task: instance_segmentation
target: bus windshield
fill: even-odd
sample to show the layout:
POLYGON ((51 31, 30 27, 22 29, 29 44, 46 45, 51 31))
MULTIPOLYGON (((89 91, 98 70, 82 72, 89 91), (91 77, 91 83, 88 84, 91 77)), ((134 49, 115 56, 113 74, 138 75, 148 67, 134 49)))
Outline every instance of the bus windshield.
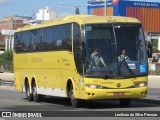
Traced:
POLYGON ((84 42, 85 48, 83 56, 85 60, 84 64, 85 68, 85 76, 88 77, 112 78, 123 78, 132 77, 143 76, 147 75, 148 72, 147 67, 147 60, 144 35, 141 24, 134 24, 132 23, 128 24, 117 23, 113 24, 95 24, 85 25, 83 30, 84 36, 84 42))

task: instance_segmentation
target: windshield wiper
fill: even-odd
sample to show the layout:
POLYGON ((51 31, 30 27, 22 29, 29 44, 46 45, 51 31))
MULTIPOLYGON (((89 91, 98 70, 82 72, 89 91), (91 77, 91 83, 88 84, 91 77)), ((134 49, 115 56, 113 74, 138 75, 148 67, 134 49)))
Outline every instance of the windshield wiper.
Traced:
POLYGON ((106 79, 110 78, 109 77, 109 75, 105 75, 101 78, 106 79))
POLYGON ((108 73, 101 78, 105 79, 108 79, 112 73, 112 71, 108 71, 108 73))
POLYGON ((135 77, 135 76, 133 72, 129 67, 126 61, 125 60, 121 61, 123 62, 129 72, 132 76, 134 79, 135 77))

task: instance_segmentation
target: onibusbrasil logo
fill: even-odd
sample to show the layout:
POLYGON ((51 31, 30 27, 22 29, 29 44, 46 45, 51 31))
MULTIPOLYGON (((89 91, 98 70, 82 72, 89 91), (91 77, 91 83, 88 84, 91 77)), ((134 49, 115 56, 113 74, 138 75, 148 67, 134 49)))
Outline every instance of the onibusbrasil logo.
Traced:
POLYGON ((119 0, 112 0, 112 2, 115 6, 116 5, 119 3, 119 0))

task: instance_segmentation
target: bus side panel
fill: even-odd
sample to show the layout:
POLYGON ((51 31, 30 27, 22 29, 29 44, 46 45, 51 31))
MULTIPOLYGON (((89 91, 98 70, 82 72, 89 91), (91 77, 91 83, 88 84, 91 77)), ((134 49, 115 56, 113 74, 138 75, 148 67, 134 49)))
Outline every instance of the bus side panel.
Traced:
MULTIPOLYGON (((20 77, 18 72, 14 72, 15 84, 14 82, 15 88, 16 90, 22 92, 22 84, 20 80, 20 77)), ((16 68, 15 71, 17 71, 16 68)))
POLYGON ((63 52, 65 53, 61 53, 63 54, 59 56, 61 56, 60 59, 60 64, 61 72, 63 83, 63 89, 64 87, 66 91, 67 90, 66 85, 67 87, 67 82, 70 78, 73 80, 71 80, 74 87, 75 93, 75 97, 78 98, 79 98, 79 79, 78 75, 79 76, 78 74, 74 63, 75 63, 74 61, 73 54, 70 52, 63 52))
POLYGON ((13 60, 14 64, 14 80, 15 84, 13 85, 15 85, 15 89, 20 92, 23 92, 24 78, 23 76, 22 78, 22 76, 19 69, 18 70, 18 65, 22 63, 21 62, 19 59, 19 54, 13 53, 14 61, 13 60))
POLYGON ((50 88, 56 88, 61 89, 63 88, 62 79, 62 78, 60 74, 59 59, 59 52, 43 52, 41 53, 34 53, 16 54, 14 56, 14 64, 16 87, 18 91, 22 91, 22 87, 24 86, 24 81, 26 76, 29 76, 30 80, 30 86, 33 78, 35 81, 36 79, 37 87, 50 88))

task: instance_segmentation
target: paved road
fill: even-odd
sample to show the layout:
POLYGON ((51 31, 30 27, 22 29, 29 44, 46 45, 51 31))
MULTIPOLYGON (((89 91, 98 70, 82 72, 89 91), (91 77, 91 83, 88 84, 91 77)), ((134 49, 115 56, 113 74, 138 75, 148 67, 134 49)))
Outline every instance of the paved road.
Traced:
MULTIPOLYGON (((105 114, 111 115, 112 117, 113 113, 115 115, 119 110, 118 114, 119 113, 130 111, 137 111, 139 114, 139 111, 160 111, 160 104, 156 103, 157 104, 150 102, 151 103, 145 102, 144 102, 141 100, 136 100, 132 102, 129 108, 121 108, 121 107, 118 101, 109 100, 107 101, 98 101, 88 102, 81 108, 72 108, 70 105, 70 101, 66 99, 63 98, 47 97, 44 102, 37 103, 33 102, 28 102, 24 93, 20 93, 14 90, 14 87, 7 87, 3 86, 5 87, 0 87, 0 111, 43 111, 52 112, 49 114, 54 114, 61 117, 60 120, 64 120, 66 115, 70 115, 83 116, 85 117, 86 115, 91 117, 94 116, 108 116, 105 114), (83 111, 88 111, 84 113, 83 111), (112 111, 110 112, 108 114, 108 111, 112 111), (63 116, 64 114, 64 117, 61 116, 63 116)), ((152 94, 156 96, 160 96, 158 92, 160 89, 150 89, 148 94, 152 94)), ((131 117, 127 117, 128 120, 133 120, 133 118, 131 117)), ((107 118, 100 117, 100 119, 105 119, 107 118)), ((138 120, 142 118, 136 118, 138 120)), ((147 118, 148 120, 152 118, 147 118)), ((114 119, 118 119, 116 118, 111 118, 114 119)), ((67 118, 68 120, 70 119, 68 118, 67 118)), ((79 120, 81 119, 79 118, 78 118, 79 120)), ((119 117, 118 120, 120 119, 119 117)), ((158 118, 153 118, 156 119, 158 118)))
MULTIPOLYGON (((67 117, 68 118, 62 116, 64 115, 73 115, 76 113, 75 117, 76 116, 85 116, 86 114, 90 116, 85 119, 90 120, 96 120, 96 117, 92 118, 91 116, 106 116, 106 114, 113 116, 117 111, 124 112, 131 111, 129 112, 136 111, 160 111, 160 84, 159 77, 157 80, 157 77, 153 79, 153 77, 149 77, 149 87, 148 96, 144 99, 142 99, 134 100, 129 108, 121 108, 121 107, 118 101, 99 101, 87 102, 82 108, 78 108, 76 109, 71 107, 70 105, 70 101, 62 98, 48 97, 46 98, 44 102, 37 103, 33 102, 28 102, 24 93, 20 93, 14 90, 14 87, 0 86, 0 111, 47 111, 47 114, 49 110, 50 111, 53 112, 49 114, 56 114, 57 116, 61 116, 58 120, 63 120, 65 119, 70 120, 73 118, 67 117), (80 111, 89 111, 86 113, 84 113, 80 111), (109 112, 107 111, 111 111, 111 113, 109 112), (100 112, 98 112, 96 111, 100 111, 100 112), (101 112, 101 111, 105 111, 103 112, 101 112)), ((13 80, 13 74, 2 74, 4 75, 3 77, 0 73, 0 77, 4 79, 5 80, 13 80)), ((124 117, 128 120, 135 120, 133 119, 139 120, 143 118, 124 117)), ((109 119, 124 120, 124 118, 113 118, 107 117, 108 120, 109 119)), ((0 118, 0 120, 12 120, 13 118, 0 118)), ((102 120, 106 120, 106 118, 104 117, 100 117, 97 119, 102 120)), ((76 117, 76 120, 82 120, 82 118, 80 117, 76 117)), ((45 120, 51 118, 42 118, 45 120)), ((153 116, 152 119, 158 119, 157 117, 153 118, 153 116)), ((146 119, 150 120, 151 118, 144 118, 146 119)), ((19 118, 15 118, 16 120, 19 118)), ((39 120, 39 119, 40 118, 36 119, 39 120)))

